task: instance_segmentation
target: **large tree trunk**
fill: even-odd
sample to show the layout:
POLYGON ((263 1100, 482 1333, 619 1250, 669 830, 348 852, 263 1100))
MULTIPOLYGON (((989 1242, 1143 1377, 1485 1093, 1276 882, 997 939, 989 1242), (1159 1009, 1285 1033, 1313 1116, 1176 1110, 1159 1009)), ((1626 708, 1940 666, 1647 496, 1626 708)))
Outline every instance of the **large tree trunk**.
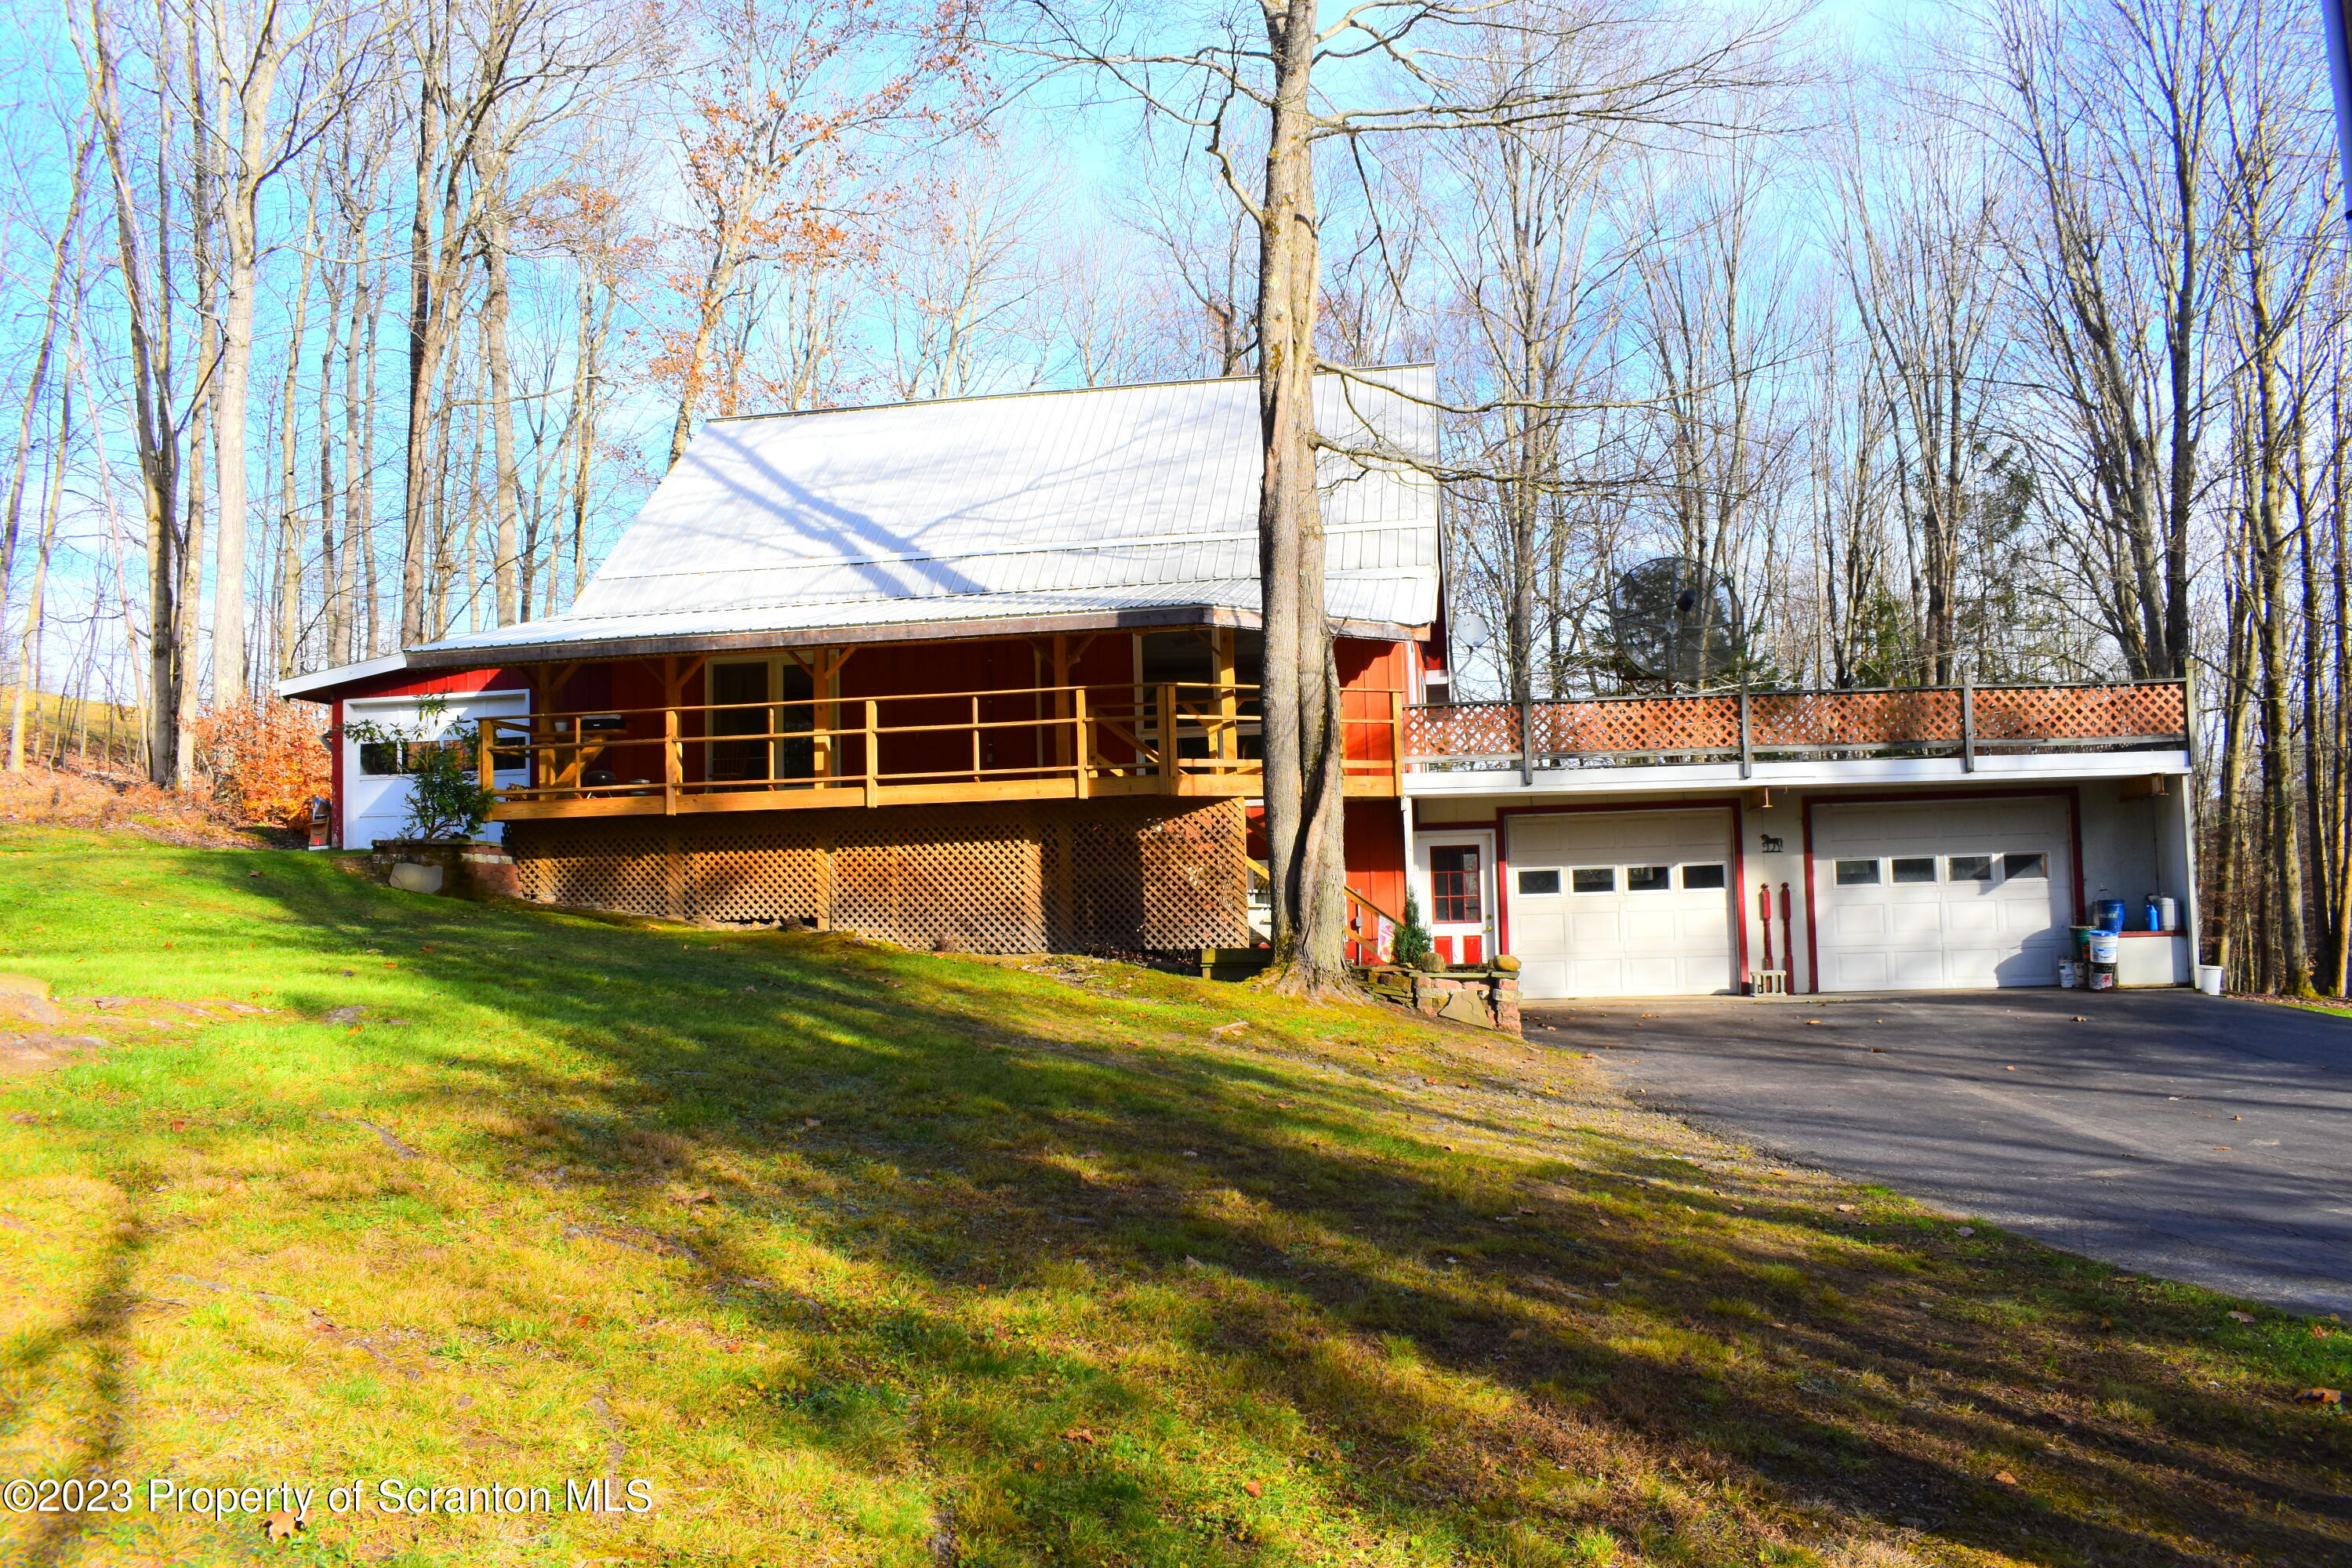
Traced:
MULTIPOLYGON (((488 194, 484 250, 486 279, 483 329, 494 445, 496 533, 494 569, 497 624, 509 626, 519 620, 517 516, 520 502, 508 331, 509 306, 508 270, 509 224, 504 189, 494 189, 488 194)), ((483 179, 503 179, 503 161, 484 160, 483 179)))
POLYGON ((1344 959, 1343 747, 1338 677, 1324 596, 1325 549, 1315 469, 1314 331, 1319 268, 1318 220, 1313 179, 1309 86, 1316 11, 1313 0, 1292 0, 1266 18, 1277 71, 1260 215, 1259 387, 1264 458, 1259 529, 1264 631, 1264 782, 1276 951, 1267 983, 1285 993, 1313 995, 1346 990, 1350 984, 1344 959))

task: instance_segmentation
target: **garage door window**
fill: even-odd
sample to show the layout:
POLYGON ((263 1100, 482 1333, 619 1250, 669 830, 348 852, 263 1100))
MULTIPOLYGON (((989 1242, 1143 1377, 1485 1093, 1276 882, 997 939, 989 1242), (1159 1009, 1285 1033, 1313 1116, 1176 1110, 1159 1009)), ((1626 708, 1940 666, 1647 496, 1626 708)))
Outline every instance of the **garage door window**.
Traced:
POLYGON ((1685 890, 1700 890, 1721 889, 1727 886, 1726 868, 1720 864, 1692 864, 1681 868, 1681 884, 1685 890))
POLYGON ((1521 869, 1517 874, 1517 891, 1522 896, 1541 896, 1557 895, 1561 891, 1560 871, 1557 869, 1521 869))
POLYGON ((1670 889, 1672 868, 1665 866, 1635 866, 1626 868, 1628 891, 1634 892, 1663 891, 1670 889))
POLYGON ((1937 879, 1937 862, 1933 857, 1896 858, 1891 861, 1891 880, 1895 883, 1934 883, 1937 879))
POLYGON ((1852 859, 1836 861, 1834 871, 1836 884, 1840 886, 1877 885, 1880 880, 1880 868, 1877 859, 1852 859))
POLYGON ((1572 889, 1578 893, 1613 893, 1616 889, 1615 868, 1579 868, 1572 872, 1572 889))
POLYGON ((2041 853, 2011 853, 2003 857, 2005 879, 2013 880, 2029 879, 2047 879, 2046 856, 2041 853))
POLYGON ((1948 860, 1948 879, 1955 883, 1970 881, 1989 883, 1993 880, 1992 857, 1981 855, 1950 857, 1948 860))

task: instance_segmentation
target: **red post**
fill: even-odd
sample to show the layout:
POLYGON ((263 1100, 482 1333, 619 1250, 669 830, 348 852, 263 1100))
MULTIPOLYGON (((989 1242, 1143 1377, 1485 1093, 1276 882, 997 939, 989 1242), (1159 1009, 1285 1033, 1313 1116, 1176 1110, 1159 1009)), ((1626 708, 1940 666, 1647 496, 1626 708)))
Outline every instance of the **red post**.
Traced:
POLYGON ((1763 969, 1769 972, 1774 968, 1771 924, 1772 911, 1769 883, 1759 881, 1759 918, 1762 929, 1763 969))

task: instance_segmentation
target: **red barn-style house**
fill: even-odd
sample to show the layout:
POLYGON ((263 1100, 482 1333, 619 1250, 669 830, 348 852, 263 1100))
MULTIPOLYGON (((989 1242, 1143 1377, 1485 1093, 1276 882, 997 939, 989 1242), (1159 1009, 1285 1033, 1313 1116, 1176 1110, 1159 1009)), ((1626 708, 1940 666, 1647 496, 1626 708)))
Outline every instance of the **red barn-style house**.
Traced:
MULTIPOLYGON (((732 924, 810 923, 927 947, 1178 954, 1249 944, 1261 929, 1251 833, 1259 773, 1256 384, 1223 379, 716 420, 697 435, 569 611, 286 681, 281 692, 331 706, 335 719, 416 729, 478 721, 480 767, 528 898, 732 924)), ((2120 969, 2126 984, 2186 981, 2196 921, 2186 795, 2190 715, 2182 684, 1707 694, 1513 704, 1450 702, 1440 560, 1433 371, 1416 365, 1318 377, 1328 590, 1345 699, 1349 903, 1360 957, 1382 951, 1411 889, 1444 953, 1465 963, 1517 954, 1527 998, 1740 992, 1758 979, 1795 991, 2046 984, 2095 902, 2122 899, 2130 911, 2120 969)), ((341 739, 334 755, 337 843, 354 847, 400 834, 407 800, 399 749, 341 739)))

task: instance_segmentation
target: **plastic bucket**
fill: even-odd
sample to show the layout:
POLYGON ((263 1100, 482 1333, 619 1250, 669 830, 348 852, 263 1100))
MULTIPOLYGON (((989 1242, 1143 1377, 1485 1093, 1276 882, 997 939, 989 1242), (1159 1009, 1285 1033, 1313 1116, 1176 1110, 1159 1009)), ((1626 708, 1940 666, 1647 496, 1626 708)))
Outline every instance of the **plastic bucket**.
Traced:
POLYGON ((2170 897, 2159 897, 2156 901, 2158 907, 2162 924, 2158 929, 2167 931, 2179 931, 2179 912, 2177 901, 2170 897))
POLYGON ((2116 967, 2113 963, 2094 962, 2090 968, 2089 988, 2094 991, 2106 991, 2116 989, 2116 967))
POLYGON ((2112 933, 2119 932, 2124 929, 2125 903, 2119 900, 2102 900, 2094 904, 2094 924, 2098 930, 2112 933))
POLYGON ((2079 967, 2073 960, 2060 960, 2056 965, 2057 984, 2060 988, 2070 989, 2077 988, 2079 984, 2079 967))
POLYGON ((2099 931, 2092 933, 2088 945, 2090 961, 2095 970, 2104 964, 2111 969, 2119 961, 2120 935, 2113 931, 2099 931))
POLYGON ((2195 988, 2206 995, 2216 996, 2222 994, 2226 971, 2220 965, 2198 964, 2195 970, 2195 988))

